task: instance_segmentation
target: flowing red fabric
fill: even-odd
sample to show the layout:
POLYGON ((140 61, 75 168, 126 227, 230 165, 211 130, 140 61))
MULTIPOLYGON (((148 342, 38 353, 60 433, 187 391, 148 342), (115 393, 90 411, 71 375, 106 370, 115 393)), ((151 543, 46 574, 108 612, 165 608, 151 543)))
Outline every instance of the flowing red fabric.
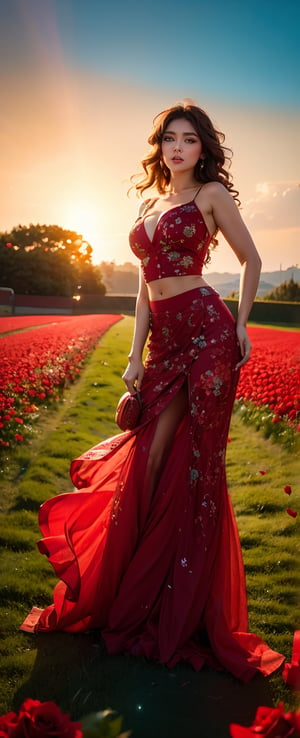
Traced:
POLYGON ((228 430, 238 377, 235 367, 239 357, 234 320, 217 293, 211 288, 203 287, 151 304, 151 330, 142 389, 143 414, 139 427, 104 441, 71 463, 71 478, 78 491, 49 499, 40 509, 39 524, 44 537, 38 544, 39 550, 47 555, 60 581, 54 589, 54 603, 42 611, 34 608, 22 629, 41 631, 61 630, 74 632, 101 629, 108 651, 141 654, 172 667, 181 659, 189 661, 197 671, 206 663, 218 669, 225 668, 241 680, 248 681, 259 671, 267 675, 280 666, 285 657, 273 651, 257 636, 248 632, 247 602, 240 542, 226 483, 225 458, 228 430), (154 491, 150 487, 147 463, 159 416, 182 387, 186 387, 186 412, 170 443, 168 454, 154 491))

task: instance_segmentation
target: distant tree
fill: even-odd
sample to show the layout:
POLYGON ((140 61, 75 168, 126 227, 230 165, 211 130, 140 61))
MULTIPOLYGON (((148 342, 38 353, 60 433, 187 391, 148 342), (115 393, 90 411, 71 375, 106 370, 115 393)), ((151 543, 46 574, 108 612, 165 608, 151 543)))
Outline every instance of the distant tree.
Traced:
POLYGON ((106 287, 102 280, 102 275, 100 269, 92 264, 87 263, 85 264, 77 264, 78 274, 78 282, 77 286, 80 288, 80 292, 84 294, 104 294, 106 291, 106 287))
POLYGON ((14 250, 21 250, 28 252, 35 250, 40 250, 46 252, 64 252, 68 255, 70 259, 83 262, 90 262, 93 249, 90 244, 84 240, 82 236, 74 231, 68 230, 56 225, 49 225, 31 224, 28 226, 17 225, 10 233, 0 233, 0 244, 5 244, 9 243, 14 250))
POLYGON ((226 297, 229 299, 238 299, 239 297, 239 292, 238 290, 234 290, 226 297))
POLYGON ((101 277, 101 273, 98 267, 93 266, 91 259, 93 249, 80 235, 74 231, 67 230, 55 225, 35 225, 31 224, 27 227, 19 225, 10 232, 0 233, 0 282, 2 287, 11 287, 16 293, 25 294, 70 296, 80 288, 82 293, 104 294, 106 290, 101 277))
POLYGON ((115 264, 113 261, 111 262, 102 261, 99 266, 100 271, 105 285, 107 289, 110 289, 112 284, 113 275, 114 275, 115 264))
POLYGON ((104 283, 106 288, 109 293, 126 294, 136 294, 138 290, 138 280, 139 270, 138 266, 130 262, 126 262, 123 264, 116 264, 113 262, 108 262, 102 261, 99 266, 104 283))
POLYGON ((300 302, 300 284, 296 282, 291 277, 290 281, 286 281, 282 283, 277 287, 273 290, 266 294, 263 299, 266 300, 282 301, 293 302, 300 302))
POLYGON ((117 265, 117 269, 121 271, 133 273, 138 274, 139 270, 138 266, 137 265, 132 263, 133 262, 125 262, 121 265, 117 265))

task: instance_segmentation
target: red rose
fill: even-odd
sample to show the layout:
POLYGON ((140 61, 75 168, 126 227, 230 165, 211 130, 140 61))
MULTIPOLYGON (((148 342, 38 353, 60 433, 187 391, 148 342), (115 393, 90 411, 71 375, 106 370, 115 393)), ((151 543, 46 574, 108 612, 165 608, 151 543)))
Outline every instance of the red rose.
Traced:
POLYGON ((264 736, 268 738, 287 738, 290 736, 294 738, 298 738, 300 734, 298 731, 298 713, 289 713, 285 715, 283 703, 279 703, 277 707, 273 708, 261 706, 257 710, 254 722, 250 727, 246 728, 239 725, 230 724, 230 734, 231 738, 252 738, 257 735, 264 736))
MULTIPOLYGON (((291 687, 297 690, 300 689, 300 664, 285 663, 282 674, 283 680, 291 687)), ((299 732, 300 730, 300 712, 299 714, 299 732)))
POLYGON ((83 734, 81 728, 81 723, 70 721, 69 715, 63 714, 60 708, 54 702, 41 702, 28 698, 21 706, 18 714, 10 713, 0 719, 0 731, 10 738, 83 738, 83 734))
POLYGON ((17 717, 16 713, 12 712, 11 712, 1 717, 0 718, 0 738, 11 736, 14 729, 17 723, 17 717))
POLYGON ((284 738, 293 734, 293 728, 284 714, 284 708, 282 703, 281 703, 275 708, 259 707, 257 711, 254 723, 257 732, 258 727, 263 729, 262 734, 271 737, 272 736, 276 737, 279 736, 284 738))
MULTIPOLYGON (((298 630, 294 633, 292 650, 291 663, 285 663, 282 674, 283 679, 288 685, 297 690, 300 690, 300 630, 298 630)), ((300 709, 295 717, 298 719, 298 729, 300 734, 300 709)))

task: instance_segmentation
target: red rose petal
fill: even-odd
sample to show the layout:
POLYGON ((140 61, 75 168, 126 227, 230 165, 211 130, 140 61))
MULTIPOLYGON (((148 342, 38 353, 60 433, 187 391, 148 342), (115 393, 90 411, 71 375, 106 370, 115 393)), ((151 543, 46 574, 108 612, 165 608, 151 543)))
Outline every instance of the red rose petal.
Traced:
POLYGON ((292 493, 292 489, 290 485, 286 485, 284 488, 284 492, 289 495, 292 493))
POLYGON ((240 725, 234 724, 230 724, 229 728, 231 738, 247 738, 256 735, 273 736, 278 738, 290 735, 298 735, 298 711, 284 714, 284 707, 283 703, 279 703, 275 708, 261 706, 257 708, 255 719, 250 727, 246 728, 240 725))
POLYGON ((267 472, 264 470, 259 470, 259 472, 261 475, 265 475, 267 472))
POLYGON ((287 508, 286 511, 288 514, 294 518, 296 518, 298 514, 297 512, 291 509, 287 508))
POLYGON ((253 738, 253 733, 251 729, 252 728, 247 728, 237 724, 230 724, 229 728, 230 730, 230 734, 231 738, 253 738))

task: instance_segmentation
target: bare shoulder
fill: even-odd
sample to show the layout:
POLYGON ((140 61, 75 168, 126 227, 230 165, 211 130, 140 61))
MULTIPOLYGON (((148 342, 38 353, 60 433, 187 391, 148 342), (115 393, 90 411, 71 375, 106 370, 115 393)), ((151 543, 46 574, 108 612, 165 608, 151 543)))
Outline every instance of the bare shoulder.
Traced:
POLYGON ((220 192, 225 190, 226 192, 226 188, 221 182, 215 181, 210 181, 205 183, 204 183, 201 189, 201 192, 215 193, 220 192))
POLYGON ((211 181, 204 184, 200 191, 202 196, 204 196, 211 201, 212 205, 216 202, 233 201, 233 197, 225 186, 220 182, 215 181, 211 181))

